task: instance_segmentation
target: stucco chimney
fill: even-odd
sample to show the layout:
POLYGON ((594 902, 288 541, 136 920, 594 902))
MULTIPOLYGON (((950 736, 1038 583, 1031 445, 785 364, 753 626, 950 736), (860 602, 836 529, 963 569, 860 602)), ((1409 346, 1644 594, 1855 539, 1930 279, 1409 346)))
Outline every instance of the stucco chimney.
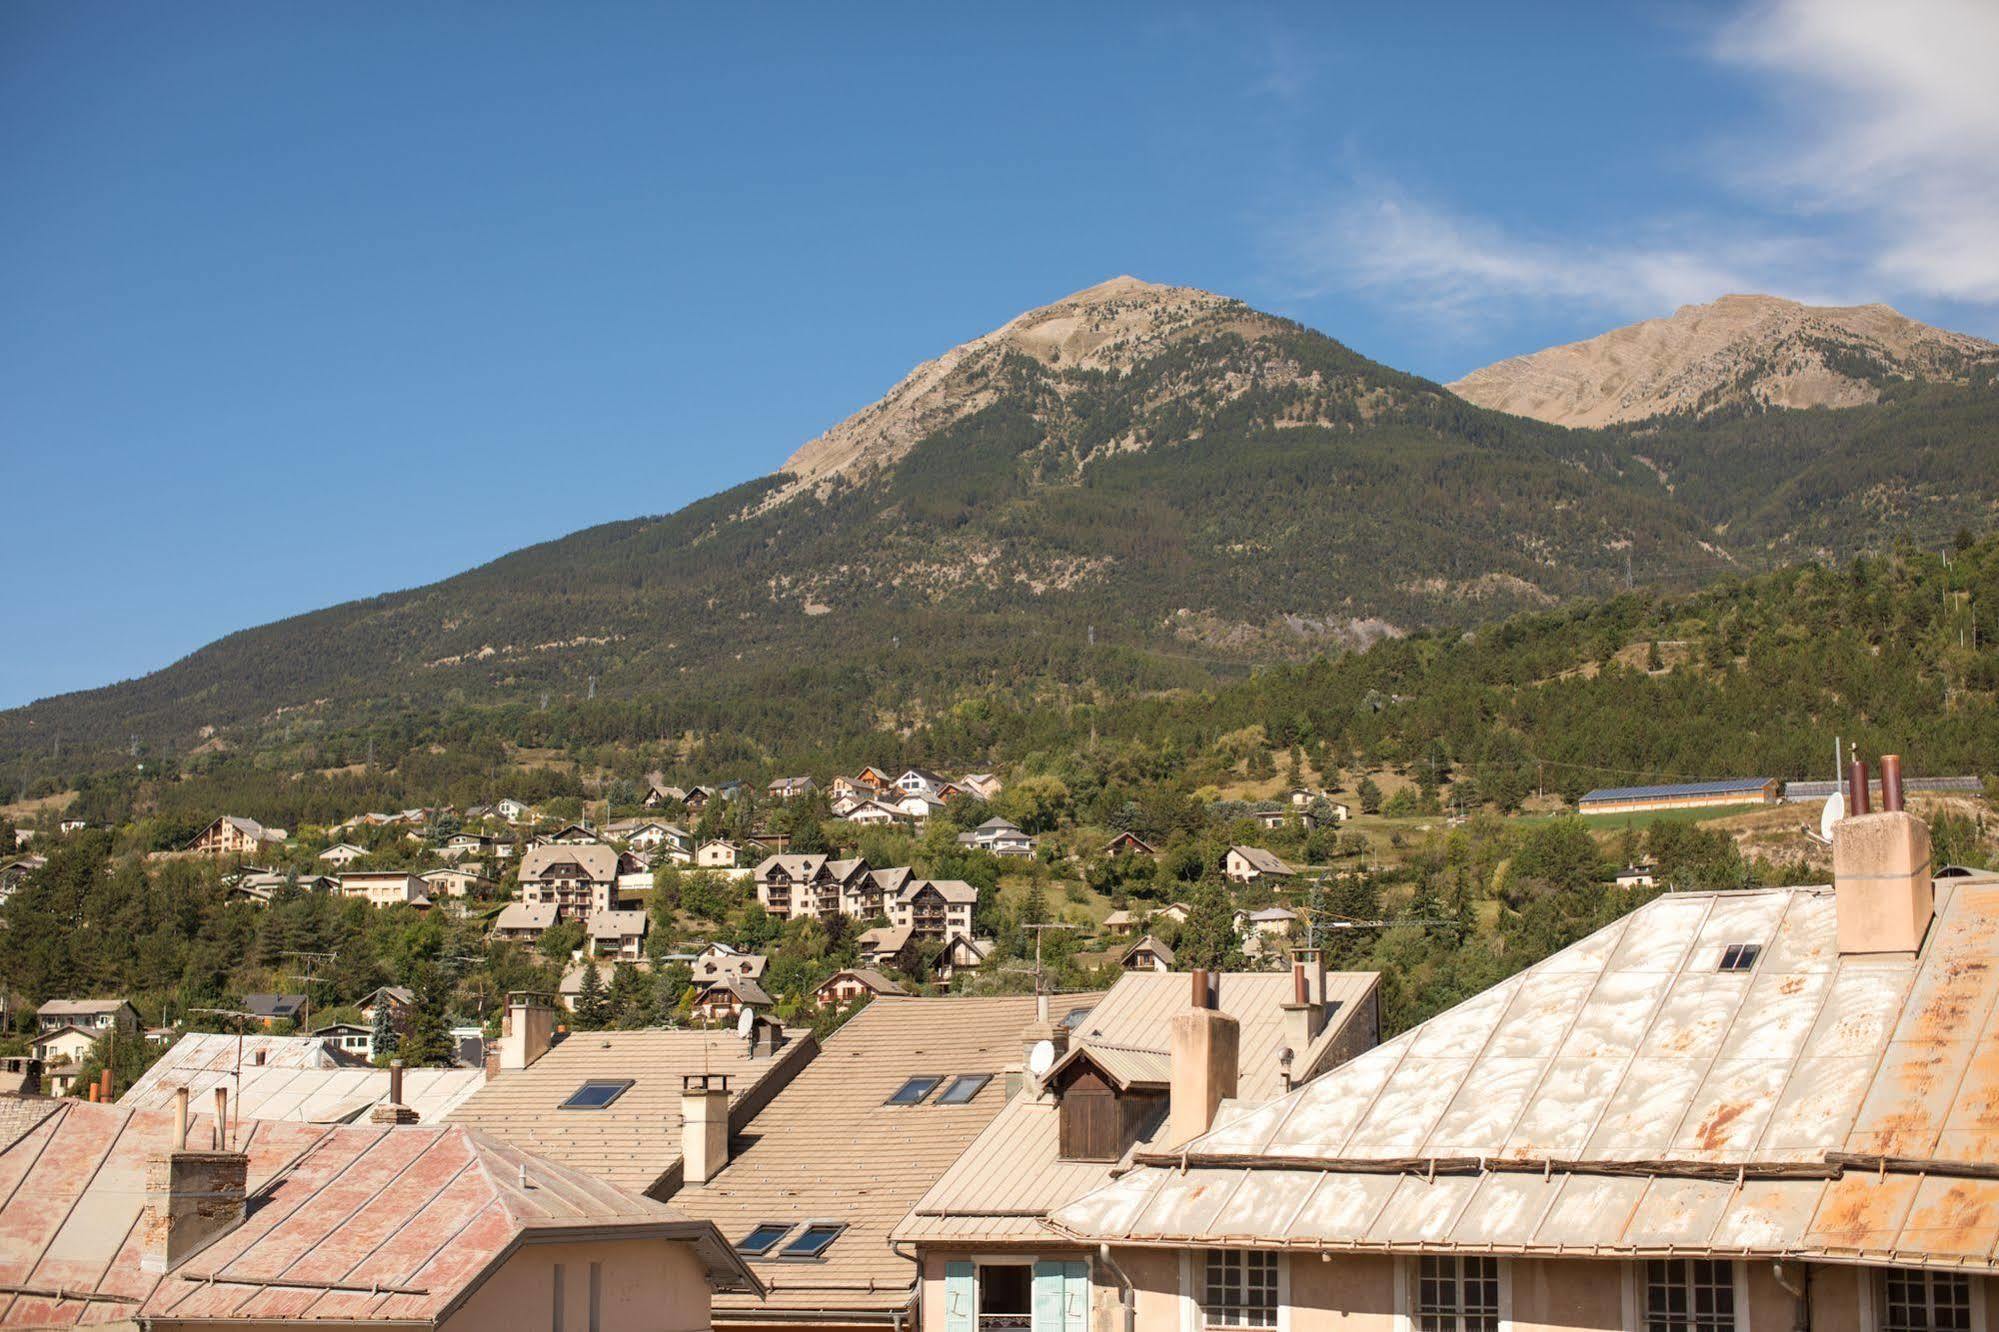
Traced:
POLYGON ((727 1074, 683 1074, 681 1099, 683 1182, 688 1185, 703 1184, 715 1177, 727 1165, 729 1152, 729 1094, 727 1074))
POLYGON ((1323 1029, 1325 1013, 1322 990, 1315 996, 1307 962, 1294 962, 1292 971, 1293 993, 1291 1001, 1281 1005, 1283 1016, 1283 1042, 1301 1060, 1310 1046, 1323 1029))
POLYGON ((1171 1019, 1169 1133, 1171 1145, 1180 1145, 1208 1131, 1221 1101, 1236 1096, 1239 1065, 1239 1022, 1214 1006, 1206 970, 1197 969, 1191 973, 1193 1006, 1171 1019))
MULTIPOLYGON (((1919 950, 1934 913, 1934 887, 1931 877, 1931 841, 1927 824, 1901 808, 1848 816, 1834 825, 1833 854, 1838 946, 1841 954, 1910 953, 1919 950)), ((1896 804, 1900 805, 1899 759, 1894 762, 1896 804)))
POLYGON ((179 1149, 150 1155, 147 1162, 147 1197, 141 1220, 141 1270, 150 1273, 171 1272, 189 1257, 243 1222, 246 1212, 248 1158, 246 1153, 179 1149))
POLYGON ((497 1043, 499 1050, 498 1068, 503 1071, 525 1070, 538 1060, 552 1046, 556 1023, 556 1011, 547 996, 528 992, 510 993, 502 1031, 497 1043))

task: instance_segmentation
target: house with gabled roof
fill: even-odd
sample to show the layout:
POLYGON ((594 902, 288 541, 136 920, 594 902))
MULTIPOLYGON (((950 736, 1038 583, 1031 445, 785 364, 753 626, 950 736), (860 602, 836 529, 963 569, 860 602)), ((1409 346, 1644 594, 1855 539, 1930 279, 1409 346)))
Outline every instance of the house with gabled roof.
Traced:
POLYGON ((813 1000, 820 1008, 842 1008, 863 997, 871 998, 885 995, 906 996, 908 991, 894 980, 871 968, 844 968, 820 984, 813 993, 813 1000))
POLYGON ((995 816, 983 822, 977 828, 958 834, 957 841, 962 846, 986 851, 994 855, 1016 857, 1032 856, 1035 848, 1035 840, 1009 820, 995 816))
MULTIPOLYGON (((1049 1212, 1049 1227, 1121 1274, 1089 1292, 1098 1311, 1130 1310, 1136 1332, 1229 1315, 1270 1327, 1511 1326, 1568 1329, 1644 1326, 1732 1332, 1775 1326, 1872 1329, 1974 1327, 1999 1277, 1999 1146, 1986 1051, 1999 1046, 1999 875, 1933 878, 1928 830, 1901 808, 1850 817, 1834 825, 1831 885, 1667 894, 1310 1083, 1258 1106, 1188 1099, 1188 1127, 1158 1149, 1136 1150, 1120 1177, 1049 1212)), ((1175 1089, 1204 1081, 1201 1059, 1174 1063, 1175 1089)))
POLYGON ((1114 857, 1122 855, 1141 855, 1150 857, 1158 854, 1154 847, 1136 834, 1127 830, 1120 832, 1106 843, 1101 852, 1108 857, 1114 857))
POLYGON ((917 941, 936 941, 951 937, 972 937, 978 889, 962 880, 911 880, 886 903, 891 924, 909 926, 917 941))
MULTIPOLYGON (((1043 1049, 1041 1068, 896 1225, 892 1238, 897 1247, 914 1253, 923 1277, 917 1332, 947 1332, 955 1311, 974 1327, 1000 1327, 1010 1318, 1032 1323, 1034 1309, 1068 1309, 1082 1322, 1091 1311, 1093 1255, 1045 1226, 1046 1214, 1117 1179, 1134 1150, 1162 1145, 1169 1132, 1174 1056, 1183 1016, 1192 1012, 1190 974, 1130 973, 1087 1007, 1054 1021, 1048 1008, 1022 1032, 1023 1047, 1043 1049)), ((1246 1106, 1268 1101, 1337 1067, 1374 1045, 1379 1030, 1375 973, 1321 973, 1316 955, 1301 973, 1250 972, 1205 976, 1198 983, 1216 1010, 1235 1025, 1227 1099, 1246 1106)))
POLYGON ((767 785, 766 792, 769 799, 776 801, 787 801, 808 795, 817 789, 817 782, 810 776, 777 777, 767 785))
POLYGON ((593 913, 586 922, 586 942, 592 956, 617 960, 636 960, 643 955, 644 940, 649 924, 649 914, 643 910, 611 910, 593 913))
POLYGON ((216 819, 186 844, 184 850, 195 854, 219 857, 250 855, 261 853, 288 840, 285 829, 265 827, 252 818, 225 815, 216 819))
POLYGON ((1297 871, 1276 854, 1263 848, 1243 845, 1229 847, 1223 858, 1222 867, 1224 877, 1232 882, 1243 884, 1274 882, 1281 883, 1295 877, 1297 871))
POLYGON ((1134 942, 1119 955, 1118 964, 1125 971, 1169 972, 1172 968, 1175 960, 1174 951, 1157 937, 1149 934, 1134 942))
POLYGON ((619 873, 636 868, 636 862, 610 845, 595 843, 575 845, 541 845, 528 850, 522 857, 518 875, 521 900, 529 904, 554 906, 559 918, 585 920, 591 913, 612 909, 619 873))
POLYGON ((317 859, 331 863, 337 868, 343 868, 355 861, 366 857, 369 853, 365 848, 346 842, 340 842, 319 853, 317 859))
POLYGON ((557 906, 553 903, 512 902, 506 905, 495 919, 490 931, 491 937, 497 940, 519 943, 532 947, 559 918, 557 906))
POLYGON ((762 1014, 775 1006, 775 1000, 756 979, 739 972, 726 972, 707 982, 697 984, 691 1012, 700 1020, 710 1023, 734 1022, 746 1010, 762 1014))
POLYGON ((713 1290, 762 1291, 761 1283, 713 1226, 470 1129, 382 1120, 354 1126, 242 1119, 218 1125, 209 1105, 191 1104, 189 1112, 43 1098, 0 1097, 0 1176, 12 1184, 0 1202, 0 1252, 10 1276, 0 1307, 0 1329, 116 1325, 169 1332, 206 1328, 440 1328, 452 1332, 521 1332, 550 1326, 551 1308, 601 1332, 707 1327, 713 1290))

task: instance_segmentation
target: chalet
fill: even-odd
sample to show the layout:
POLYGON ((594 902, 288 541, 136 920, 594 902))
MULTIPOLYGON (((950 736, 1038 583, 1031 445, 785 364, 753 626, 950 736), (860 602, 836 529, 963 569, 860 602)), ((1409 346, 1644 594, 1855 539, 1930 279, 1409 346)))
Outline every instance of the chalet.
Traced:
POLYGON ((979 800, 990 801, 1000 794, 1003 784, 996 775, 989 773, 966 774, 957 783, 966 793, 979 800))
POLYGON ((746 1009, 761 1013, 774 1006, 775 1001, 757 982, 741 975, 725 975, 698 988, 692 1007, 693 1015, 710 1023, 733 1021, 746 1009))
POLYGON ((863 932, 856 941, 858 955, 865 964, 872 967, 891 967, 905 971, 909 970, 916 957, 912 926, 892 926, 874 927, 863 932))
POLYGON ((978 889, 961 880, 912 880, 887 905, 891 924, 909 926, 918 941, 935 941, 955 937, 971 938, 973 931, 973 916, 978 898, 978 889))
POLYGON ((1172 970, 1174 959, 1173 950, 1155 936, 1146 935, 1127 948, 1119 959, 1119 966, 1126 971, 1142 971, 1165 972, 1172 970))
POLYGON ((441 897, 460 898, 490 890, 495 886, 479 869, 469 865, 430 870, 420 876, 426 896, 434 899, 441 897))
POLYGON ((67 835, 84 830, 89 826, 88 821, 80 817, 65 817, 60 820, 58 825, 59 831, 62 835, 67 835))
POLYGON ((698 984, 705 984, 732 975, 760 981, 768 968, 768 958, 760 954, 743 951, 718 941, 707 944, 694 958, 691 965, 692 979, 698 984))
POLYGON ((961 972, 978 970, 987 964, 995 953, 996 941, 975 939, 968 934, 952 934, 946 938, 933 963, 933 972, 938 980, 948 983, 961 972))
POLYGON ((1118 909, 1107 914, 1102 922, 1102 927, 1105 932, 1115 934, 1128 934, 1138 927, 1142 917, 1127 909, 1118 909))
POLYGON ((860 785, 874 791, 884 790, 896 786, 896 779, 883 770, 870 765, 862 768, 854 779, 860 785))
POLYGON ((573 846, 599 845, 603 840, 589 822, 573 822, 567 824, 541 839, 543 845, 573 846))
POLYGON ((1281 809, 1257 811, 1253 816, 1258 824, 1265 829, 1275 830, 1294 825, 1309 830, 1317 826, 1317 818, 1307 809, 1281 809))
POLYGON ((472 855, 483 856, 494 853, 501 843, 500 839, 484 834, 461 831, 450 836, 440 849, 439 854, 446 859, 457 859, 472 855))
POLYGON ((532 818, 535 811, 523 802, 509 798, 504 798, 494 803, 494 809, 497 815, 510 825, 517 825, 532 818))
POLYGON ((808 776, 774 778, 765 789, 769 799, 777 801, 787 801, 805 796, 818 789, 814 779, 808 776))
POLYGON ((534 847, 523 855, 518 874, 521 901, 555 906, 559 918, 585 920, 591 913, 612 909, 618 876, 634 863, 607 844, 597 843, 584 845, 554 845, 534 847))
POLYGON ((235 816, 222 816, 209 825, 186 845, 184 850, 195 854, 218 857, 243 856, 260 853, 287 840, 286 830, 265 827, 253 819, 235 816))
POLYGON ((820 1008, 843 1008, 865 996, 871 998, 885 995, 906 996, 908 992, 898 983, 875 970, 866 968, 850 968, 838 972, 821 984, 814 992, 814 1001, 820 1008))
POLYGON ((311 1032, 312 1037, 321 1041, 328 1047, 362 1061, 371 1061, 374 1056, 372 1027, 347 1021, 323 1024, 311 1032))
POLYGON ((948 783, 948 779, 930 770, 919 768, 909 768, 897 777, 892 784, 899 791, 905 795, 921 795, 935 797, 948 783))
POLYGON ((1103 848, 1103 854, 1108 857, 1127 855, 1157 856, 1156 848, 1130 831, 1117 833, 1103 848))
POLYGON ((558 921, 558 907, 553 903, 537 903, 513 902, 504 907, 495 920, 490 932, 493 939, 532 946, 538 943, 543 933, 558 921))
POLYGON ((101 1035, 115 1029, 126 1034, 136 1033, 140 1025, 138 1012, 129 1001, 119 998, 74 1000, 54 998, 40 1005, 36 1011, 37 1030, 46 1034, 69 1026, 94 1035, 101 1035))
POLYGON ((378 1010, 386 1007, 391 1025, 399 1030, 405 1026, 414 1009, 415 1001, 414 991, 407 987, 399 986, 381 986, 360 1001, 359 1009, 362 1019, 371 1024, 375 1021, 378 1010))
POLYGON ((1280 906, 1251 911, 1237 911, 1234 916, 1234 922, 1245 954, 1252 957, 1261 956, 1277 948, 1291 936, 1300 919, 1296 913, 1280 906))
POLYGON ((688 858, 692 840, 686 831, 673 824, 653 819, 615 821, 607 827, 607 833, 635 851, 664 851, 673 859, 684 863, 688 858))
POLYGON ((429 906, 425 881, 414 873, 404 870, 344 873, 339 878, 341 896, 363 898, 376 908, 398 905, 429 906))
POLYGON ((890 798, 888 805, 920 831, 933 816, 943 811, 945 805, 934 793, 922 792, 911 792, 890 798))
POLYGON ((704 843, 695 850, 694 863, 701 868, 738 868, 742 850, 736 843, 723 839, 715 839, 704 843))
POLYGON ((873 799, 862 799, 853 804, 840 817, 845 821, 864 826, 892 826, 908 823, 910 818, 899 809, 873 799))
POLYGON ((1022 857, 1032 856, 1035 848, 1035 840, 1005 818, 996 817, 987 820, 971 831, 960 833, 957 838, 959 845, 986 851, 997 856, 1022 857))
POLYGON ((827 787, 829 798, 835 802, 843 800, 856 801, 860 799, 873 798, 882 794, 886 788, 883 786, 864 782, 859 779, 845 776, 836 776, 827 787))
POLYGON ((689 814, 697 817, 704 812, 714 795, 710 788, 697 785, 688 788, 683 794, 681 802, 689 814))
POLYGON ((1246 884, 1275 881, 1282 882, 1295 876, 1297 871, 1275 854, 1262 848, 1238 845, 1230 847, 1223 858, 1222 867, 1225 878, 1232 882, 1246 884))
POLYGON ((1649 864, 1630 865, 1618 872, 1615 878, 1615 886, 1621 889, 1648 888, 1655 886, 1656 876, 1656 866, 1649 864))
POLYGON ((346 842, 341 842, 319 853, 317 860, 328 862, 338 868, 344 868, 359 859, 366 857, 369 853, 365 848, 346 842))
POLYGON ((754 871, 760 905, 774 918, 787 919, 797 916, 812 916, 824 919, 847 913, 846 904, 854 899, 870 869, 864 859, 833 860, 818 854, 804 855, 789 854, 768 856, 754 871))
POLYGON ((649 914, 641 910, 612 910, 593 913, 586 924, 586 943, 593 956, 634 961, 643 955, 643 942, 649 925, 649 914))
POLYGON ((28 855, 9 862, 0 868, 0 902, 6 901, 29 876, 46 865, 46 858, 39 855, 28 855))
POLYGON ((656 782, 648 782, 648 792, 641 802, 644 808, 655 809, 674 804, 684 804, 687 792, 679 787, 656 782))

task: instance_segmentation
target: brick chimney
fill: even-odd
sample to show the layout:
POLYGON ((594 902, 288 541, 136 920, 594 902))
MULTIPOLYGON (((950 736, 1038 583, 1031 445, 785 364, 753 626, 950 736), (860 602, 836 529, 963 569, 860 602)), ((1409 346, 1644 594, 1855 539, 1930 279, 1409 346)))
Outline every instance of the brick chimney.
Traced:
POLYGON ((1916 952, 1920 948, 1934 913, 1934 887, 1931 876, 1931 840, 1926 824, 1903 809, 1900 757, 1894 754, 1882 756, 1883 806, 1881 812, 1868 812, 1866 766, 1861 761, 1854 764, 1855 813, 1833 825, 1833 856, 1838 948, 1842 955, 1916 952))
POLYGON ((150 1154, 147 1163, 147 1196, 141 1220, 141 1271, 165 1274, 240 1224, 246 1215, 248 1156, 241 1151, 191 1150, 178 1145, 174 1150, 150 1154))
POLYGON ((1216 1006, 1208 971, 1197 968, 1191 973, 1192 1007, 1171 1019, 1170 1045, 1169 1145, 1178 1146, 1210 1130, 1220 1101, 1236 1096, 1239 1065, 1239 1022, 1216 1006))
POLYGON ((683 1074, 681 1098, 683 1183, 687 1185, 704 1184, 721 1172, 729 1160, 729 1091, 727 1073, 683 1074))
POLYGON ((498 1068, 501 1072, 524 1070, 538 1060, 552 1046, 556 1025, 556 1011, 547 995, 525 992, 510 993, 501 1034, 498 1040, 498 1068))

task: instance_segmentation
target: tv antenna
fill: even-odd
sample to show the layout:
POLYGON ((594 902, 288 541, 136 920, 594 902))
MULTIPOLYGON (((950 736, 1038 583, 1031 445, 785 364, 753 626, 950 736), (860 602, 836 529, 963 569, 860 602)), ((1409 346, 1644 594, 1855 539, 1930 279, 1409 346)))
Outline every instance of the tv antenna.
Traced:
POLYGON ((294 950, 284 950, 281 956, 303 960, 303 972, 290 974, 289 978, 298 979, 304 983, 305 991, 301 1025, 309 1032, 312 995, 312 986, 316 980, 324 979, 314 975, 315 967, 322 964, 329 965, 338 957, 336 952, 313 952, 294 950))

